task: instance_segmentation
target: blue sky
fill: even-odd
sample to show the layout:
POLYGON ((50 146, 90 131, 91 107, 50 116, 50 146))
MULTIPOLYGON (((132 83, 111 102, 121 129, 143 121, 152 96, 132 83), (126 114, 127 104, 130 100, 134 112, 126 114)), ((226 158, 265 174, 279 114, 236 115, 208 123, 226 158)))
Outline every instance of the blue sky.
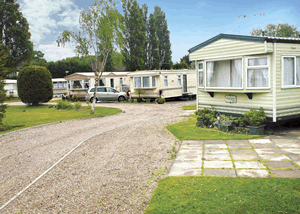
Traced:
MULTIPOLYGON (((249 35, 252 29, 258 27, 264 28, 268 24, 288 23, 297 27, 300 32, 300 0, 286 1, 261 1, 255 0, 249 1, 223 0, 201 1, 186 1, 172 0, 156 1, 138 0, 140 6, 145 3, 148 7, 148 15, 153 12, 155 5, 160 6, 165 13, 170 33, 172 56, 174 62, 179 61, 179 58, 187 54, 187 50, 204 41, 220 33, 239 34, 239 15, 246 15, 246 17, 240 19, 240 35, 249 35)), ((21 10, 29 23, 35 50, 39 50, 43 52, 47 61, 56 61, 65 58, 75 56, 74 49, 74 45, 70 44, 63 48, 58 46, 55 42, 59 34, 64 30, 74 30, 78 29, 79 25, 78 19, 81 11, 85 9, 88 5, 92 5, 95 1, 91 0, 18 0, 18 2, 21 6, 21 10)))

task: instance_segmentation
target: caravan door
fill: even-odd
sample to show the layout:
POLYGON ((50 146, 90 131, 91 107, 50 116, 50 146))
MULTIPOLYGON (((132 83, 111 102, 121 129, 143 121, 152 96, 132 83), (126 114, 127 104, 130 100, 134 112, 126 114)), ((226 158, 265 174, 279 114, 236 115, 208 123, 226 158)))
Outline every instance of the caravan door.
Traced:
POLYGON ((183 82, 182 86, 183 94, 186 93, 188 93, 187 86, 187 74, 183 74, 182 77, 183 75, 183 82))

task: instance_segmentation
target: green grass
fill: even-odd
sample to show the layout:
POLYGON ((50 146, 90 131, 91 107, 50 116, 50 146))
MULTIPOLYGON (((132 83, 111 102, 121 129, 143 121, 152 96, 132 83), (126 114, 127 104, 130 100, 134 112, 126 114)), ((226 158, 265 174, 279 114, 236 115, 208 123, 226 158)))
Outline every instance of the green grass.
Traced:
POLYGON ((254 135, 236 134, 232 134, 217 130, 206 128, 195 127, 197 121, 195 117, 194 117, 190 119, 189 120, 174 124, 167 126, 167 129, 177 138, 182 141, 183 140, 227 140, 231 139, 233 140, 248 139, 252 139, 264 137, 263 135, 254 135))
POLYGON ((16 98, 12 99, 8 99, 3 102, 7 103, 16 102, 21 102, 21 99, 19 98, 16 98))
POLYGON ((93 115, 90 114, 90 110, 83 106, 81 110, 57 110, 53 107, 54 108, 49 108, 49 106, 27 106, 8 106, 6 111, 5 118, 3 118, 3 122, 11 126, 17 126, 12 129, 0 132, 1 134, 19 129, 24 128, 30 127, 43 124, 68 120, 77 119, 91 118, 96 117, 101 117, 116 114, 122 112, 122 110, 116 108, 98 107, 95 108, 95 114, 93 115))
POLYGON ((182 106, 182 109, 185 110, 196 110, 197 109, 196 104, 192 104, 194 105, 188 105, 182 106))
POLYGON ((292 178, 246 178, 238 177, 234 178, 224 177, 168 177, 159 181, 159 184, 144 214, 177 213, 191 214, 200 213, 274 213, 300 213, 300 179, 292 178))

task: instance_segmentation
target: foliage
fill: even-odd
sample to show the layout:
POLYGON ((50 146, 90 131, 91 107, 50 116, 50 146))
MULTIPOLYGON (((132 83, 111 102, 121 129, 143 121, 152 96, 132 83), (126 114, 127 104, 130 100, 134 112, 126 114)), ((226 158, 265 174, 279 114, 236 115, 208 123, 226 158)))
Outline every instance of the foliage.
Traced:
POLYGON ((32 55, 31 61, 27 61, 23 63, 23 67, 26 67, 30 65, 37 65, 46 67, 47 63, 46 59, 44 59, 44 53, 40 51, 34 51, 33 50, 32 55))
POLYGON ((14 95, 10 94, 9 96, 6 96, 6 100, 13 100, 14 99, 14 95))
POLYGON ((245 127, 246 125, 245 121, 246 122, 244 118, 240 117, 236 117, 230 116, 230 120, 231 120, 233 125, 239 127, 245 127))
POLYGON ((75 105, 75 109, 78 110, 81 108, 81 102, 76 102, 75 105))
MULTIPOLYGON (((86 56, 90 56, 90 49, 92 49, 95 55, 94 59, 90 57, 90 58, 95 76, 95 89, 98 85, 98 81, 101 77, 109 55, 113 51, 115 51, 117 47, 122 48, 123 44, 123 39, 122 35, 124 27, 123 24, 123 18, 117 9, 116 5, 119 1, 111 0, 96 0, 94 5, 88 7, 87 10, 81 13, 79 22, 80 24, 80 29, 78 33, 71 31, 66 30, 61 33, 57 40, 58 46, 62 45, 63 46, 69 41, 74 40, 76 44, 75 52, 79 55, 86 56)), ((91 111, 91 114, 94 114, 95 104, 95 99, 94 99, 91 111)), ((96 89, 94 92, 94 97, 96 97, 96 89)))
POLYGON ((20 98, 23 103, 32 104, 37 104, 40 102, 44 103, 47 102, 52 99, 53 95, 53 88, 52 77, 49 71, 44 67, 33 65, 34 66, 30 66, 22 68, 18 75, 17 83, 18 93, 18 94, 20 98))
POLYGON ((56 108, 59 110, 59 109, 63 109, 70 110, 74 108, 74 104, 73 106, 72 103, 65 101, 61 100, 57 102, 56 108))
POLYGON ((75 94, 73 95, 72 96, 71 101, 73 102, 77 102, 79 99, 77 95, 75 94))
POLYGON ((259 126, 264 124, 266 120, 265 112, 264 111, 262 107, 261 106, 257 112, 255 109, 252 109, 248 112, 244 113, 245 120, 251 125, 249 126, 259 126))
POLYGON ((131 71, 144 70, 147 57, 147 48, 146 31, 148 7, 144 4, 140 9, 138 2, 135 0, 123 0, 124 25, 125 26, 124 37, 124 48, 122 49, 122 53, 125 59, 126 70, 131 71))
POLYGON ((259 26, 258 28, 254 28, 250 33, 250 35, 255 36, 261 36, 263 31, 265 36, 280 37, 291 37, 298 38, 299 32, 295 26, 287 24, 279 24, 275 25, 273 24, 267 24, 264 30, 262 30, 259 26))
POLYGON ((165 103, 165 99, 163 98, 156 98, 155 101, 156 102, 159 104, 164 104, 165 103))
POLYGON ((144 93, 144 90, 140 88, 136 88, 134 91, 135 94, 139 95, 140 98, 140 95, 144 93))
POLYGON ((158 47, 159 43, 157 33, 158 31, 156 23, 156 19, 155 15, 151 14, 150 13, 148 24, 148 40, 147 65, 148 69, 153 70, 158 70, 160 65, 159 55, 159 51, 158 47))
POLYGON ((203 125, 208 126, 213 124, 217 119, 216 114, 217 116, 217 114, 216 110, 212 107, 212 109, 203 108, 205 109, 200 109, 195 113, 198 117, 199 119, 203 119, 203 124, 196 124, 199 126, 203 125))
POLYGON ((31 59, 33 50, 33 45, 30 39, 29 25, 26 19, 19 10, 20 5, 16 3, 12 0, 4 0, 6 1, 1 0, 0 3, 0 43, 3 44, 3 48, 7 51, 8 55, 5 67, 10 69, 15 68, 23 62, 31 59))
POLYGON ((181 176, 179 177, 171 176, 160 180, 147 208, 144 214, 182 213, 186 214, 203 213, 227 213, 225 214, 237 213, 299 213, 299 205, 300 197, 299 193, 300 179, 294 178, 260 178, 238 177, 194 176, 181 176))
POLYGON ((0 42, 0 126, 4 126, 3 125, 2 121, 5 116, 5 114, 7 106, 2 103, 5 101, 6 96, 6 92, 4 88, 4 81, 5 77, 8 72, 8 69, 5 67, 8 56, 8 54, 6 50, 0 42))
POLYGON ((187 65, 189 67, 191 67, 192 61, 189 61, 189 55, 187 54, 188 55, 184 55, 181 59, 180 57, 180 62, 184 61, 187 65))
MULTIPOLYGON (((47 105, 43 105, 41 106, 8 106, 7 110, 7 114, 3 121, 9 125, 15 127, 11 131, 43 124, 68 120, 89 118, 100 117, 116 114, 122 112, 122 110, 116 108, 96 107, 95 110, 95 114, 91 115, 89 109, 89 108, 82 107, 82 110, 78 111, 62 111, 55 108, 51 108, 47 105)), ((8 131, 6 131, 0 133, 2 134, 8 131)))
POLYGON ((173 66, 173 69, 188 69, 189 67, 187 63, 183 60, 181 62, 180 60, 180 63, 176 62, 173 66))

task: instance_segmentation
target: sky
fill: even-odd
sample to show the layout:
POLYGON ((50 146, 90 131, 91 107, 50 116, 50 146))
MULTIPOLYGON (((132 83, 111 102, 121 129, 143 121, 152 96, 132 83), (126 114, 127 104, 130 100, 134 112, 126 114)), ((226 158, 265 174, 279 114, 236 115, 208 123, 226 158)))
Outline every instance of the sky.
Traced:
MULTIPOLYGON (((204 1, 188 0, 184 1, 174 0, 153 1, 147 0, 138 0, 139 5, 146 4, 148 7, 148 15, 153 12, 155 5, 159 6, 165 12, 170 34, 172 57, 173 62, 178 62, 180 58, 187 54, 189 49, 221 33, 230 34, 239 34, 239 16, 242 15, 240 19, 240 35, 249 35, 253 28, 259 27, 263 29, 268 24, 288 23, 297 27, 300 32, 300 0, 288 0, 284 1, 268 0, 263 1, 259 0, 246 1, 228 0, 214 0, 204 1)), ((74 44, 69 43, 64 47, 58 47, 56 41, 61 32, 65 30, 72 30, 77 31, 79 28, 79 20, 80 12, 87 9, 88 5, 92 5, 95 0, 18 0, 21 11, 29 23, 31 35, 31 40, 34 44, 34 50, 44 52, 46 61, 55 61, 75 56, 74 48, 74 44)), ((121 6, 119 8, 121 12, 121 6)))

